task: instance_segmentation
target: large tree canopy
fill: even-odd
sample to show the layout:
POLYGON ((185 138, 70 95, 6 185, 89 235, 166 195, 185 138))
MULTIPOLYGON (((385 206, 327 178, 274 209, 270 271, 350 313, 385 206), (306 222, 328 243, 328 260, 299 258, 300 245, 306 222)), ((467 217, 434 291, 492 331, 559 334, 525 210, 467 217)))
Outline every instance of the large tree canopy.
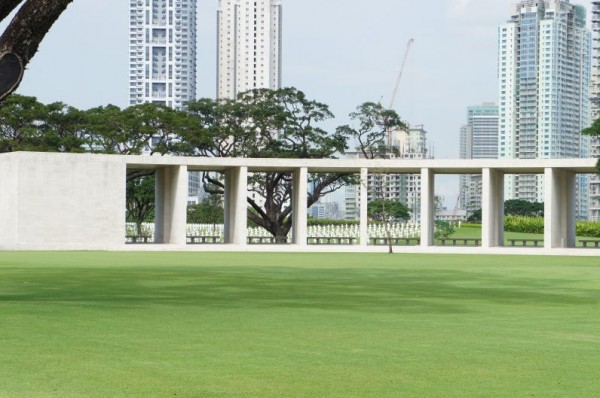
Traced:
MULTIPOLYGON (((224 99, 213 100, 205 99, 188 103, 188 109, 199 128, 181 132, 181 141, 172 145, 173 150, 179 154, 193 156, 278 158, 330 158, 346 151, 348 136, 343 132, 330 133, 319 127, 319 123, 333 117, 327 105, 307 98, 304 93, 294 88, 285 88, 279 90, 257 89, 242 93, 236 100, 224 99)), ((247 200, 251 209, 248 214, 251 221, 278 237, 286 237, 292 226, 292 176, 288 173, 265 173, 252 173, 249 179, 249 194, 247 200)), ((336 174, 310 175, 311 192, 307 193, 309 207, 321 197, 340 188, 350 176, 336 174)), ((205 173, 203 178, 208 193, 224 193, 224 181, 214 173, 205 173)))
POLYGON ((38 49, 39 45, 54 23, 73 0, 3 0, 0 4, 0 21, 6 19, 10 13, 23 3, 13 19, 0 37, 0 103, 18 87, 22 79, 25 68, 38 49))
MULTIPOLYGON (((103 153, 133 155, 142 153, 218 157, 292 158, 333 158, 346 151, 350 138, 356 138, 356 134, 372 134, 380 137, 379 141, 368 140, 375 146, 382 140, 386 127, 403 125, 397 116, 376 105, 366 105, 359 108, 369 110, 368 117, 379 121, 369 126, 358 113, 353 114, 362 121, 360 132, 347 128, 339 128, 332 134, 321 128, 321 123, 333 117, 327 105, 307 98, 304 93, 294 88, 286 88, 278 90, 259 89, 240 94, 237 100, 221 99, 203 99, 187 104, 187 110, 177 110, 149 103, 134 106, 124 109, 111 105, 81 111, 61 103, 46 105, 39 103, 35 98, 12 95, 0 109, 0 153, 23 150, 103 153)), ((292 226, 292 175, 285 172, 260 172, 249 175, 248 191, 249 220, 278 237, 286 237, 292 226)), ((324 196, 355 180, 349 174, 309 174, 308 207, 324 196)), ((217 173, 204 173, 203 178, 206 192, 214 194, 224 194, 225 185, 222 176, 217 173)), ((152 170, 128 170, 127 182, 152 176, 152 170)), ((144 208, 136 197, 135 207, 129 209, 129 215, 144 208)), ((130 185, 131 190, 140 188, 141 181, 130 185)), ((141 199, 153 201, 148 191, 141 199)), ((139 222, 145 218, 140 215, 134 218, 139 222)))

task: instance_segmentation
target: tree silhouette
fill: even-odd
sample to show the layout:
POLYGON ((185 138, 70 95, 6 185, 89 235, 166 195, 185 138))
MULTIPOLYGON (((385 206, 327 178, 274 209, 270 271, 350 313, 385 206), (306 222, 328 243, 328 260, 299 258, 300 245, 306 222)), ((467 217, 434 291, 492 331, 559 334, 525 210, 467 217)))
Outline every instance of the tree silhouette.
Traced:
POLYGON ((54 23, 73 0, 3 0, 0 4, 0 22, 5 19, 22 3, 22 5, 6 29, 0 37, 0 103, 18 87, 22 79, 25 68, 37 51, 41 42, 54 23))

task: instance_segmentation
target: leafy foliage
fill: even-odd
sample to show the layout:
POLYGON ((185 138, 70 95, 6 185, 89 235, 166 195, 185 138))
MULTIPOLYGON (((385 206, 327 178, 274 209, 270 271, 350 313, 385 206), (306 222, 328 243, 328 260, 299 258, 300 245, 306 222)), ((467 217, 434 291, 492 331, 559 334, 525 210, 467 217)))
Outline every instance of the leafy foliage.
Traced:
POLYGON ((435 239, 440 239, 447 238, 453 234, 454 234, 456 229, 453 223, 446 221, 435 221, 434 236, 435 239))
POLYGON ((385 109, 381 104, 371 102, 367 102, 358 106, 355 112, 352 112, 349 116, 356 126, 344 125, 337 128, 337 133, 354 139, 358 144, 357 150, 359 150, 365 158, 370 159, 379 158, 383 157, 392 149, 388 147, 387 138, 390 129, 407 128, 405 124, 394 110, 385 109))
MULTIPOLYGON (((544 217, 544 203, 535 202, 531 202, 524 200, 513 199, 504 201, 504 212, 505 216, 537 217, 544 217)), ((478 209, 469 216, 467 220, 470 223, 481 223, 482 219, 482 209, 478 209)))
POLYGON ((209 195, 205 200, 198 204, 194 205, 189 205, 187 209, 187 222, 191 224, 220 224, 224 223, 224 209, 221 196, 216 195, 209 195))
MULTIPOLYGON (((600 137, 600 119, 596 119, 591 126, 582 130, 582 134, 594 137, 600 137)), ((596 167, 600 170, 600 158, 597 163, 596 167)))
POLYGON ((142 176, 128 181, 126 187, 126 218, 128 222, 135 222, 138 236, 142 236, 142 223, 153 221, 155 205, 155 178, 153 174, 149 176, 142 176))
POLYGON ((382 222, 387 222, 408 220, 410 217, 410 209, 398 200, 381 200, 374 200, 368 203, 368 215, 374 220, 382 222))
POLYGON ((508 216, 506 216, 504 220, 505 227, 505 231, 512 232, 539 234, 541 234, 544 232, 544 219, 541 217, 508 216))
POLYGON ((576 235, 580 237, 600 238, 600 222, 580 221, 576 223, 576 235))

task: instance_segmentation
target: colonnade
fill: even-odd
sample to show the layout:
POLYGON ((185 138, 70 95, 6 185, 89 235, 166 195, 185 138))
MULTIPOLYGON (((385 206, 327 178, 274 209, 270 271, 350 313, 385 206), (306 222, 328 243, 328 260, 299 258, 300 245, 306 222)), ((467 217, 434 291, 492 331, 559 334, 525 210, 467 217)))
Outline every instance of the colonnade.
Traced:
MULTIPOLYGON (((552 167, 543 168, 545 179, 545 224, 544 245, 545 249, 575 247, 575 212, 576 172, 552 167)), ((186 245, 186 217, 188 182, 187 173, 189 168, 184 165, 168 165, 156 169, 156 233, 155 242, 186 245)), ((504 177, 507 171, 499 168, 483 167, 479 169, 482 175, 482 248, 490 248, 504 246, 504 177)), ((248 178, 249 170, 247 166, 238 166, 225 169, 225 244, 246 245, 248 178)), ((292 196, 293 216, 293 244, 302 247, 307 245, 307 221, 308 167, 297 167, 289 170, 293 177, 293 192, 292 196)), ((436 171, 446 172, 441 168, 424 167, 420 169, 421 181, 421 247, 429 247, 434 245, 434 199, 436 171)), ((370 168, 361 166, 359 187, 360 197, 360 246, 368 245, 367 227, 368 223, 367 212, 368 200, 367 181, 370 168)), ((400 169, 389 173, 401 173, 400 169)))

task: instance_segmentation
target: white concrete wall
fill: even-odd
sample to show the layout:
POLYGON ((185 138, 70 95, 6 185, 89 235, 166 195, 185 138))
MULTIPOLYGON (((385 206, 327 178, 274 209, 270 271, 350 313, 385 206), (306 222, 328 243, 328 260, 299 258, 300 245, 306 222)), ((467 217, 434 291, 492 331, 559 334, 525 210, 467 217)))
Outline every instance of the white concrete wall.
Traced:
POLYGON ((18 203, 18 158, 11 154, 7 154, 0 157, 0 244, 8 244, 13 245, 17 243, 18 203))
POLYGON ((96 249, 110 248, 123 243, 125 234, 125 164, 117 158, 97 157, 91 155, 71 156, 63 156, 55 154, 19 153, 2 159, 2 166, 9 162, 8 167, 1 167, 0 179, 10 184, 0 195, 0 220, 7 223, 8 236, 4 232, 0 234, 0 247, 55 249, 67 248, 96 249))
MULTIPOLYGON (((435 253, 486 253, 588 255, 600 255, 600 250, 571 248, 574 242, 574 173, 597 173, 594 159, 522 160, 503 161, 499 160, 419 160, 399 161, 395 160, 269 159, 164 157, 39 153, 0 154, 0 249, 51 250, 69 249, 148 250, 259 250, 246 245, 247 203, 247 172, 284 171, 296 174, 296 201, 300 204, 306 200, 305 175, 312 172, 330 172, 361 173, 363 181, 370 169, 394 173, 422 173, 422 202, 423 234, 420 247, 395 248, 396 252, 435 253), (484 247, 468 248, 433 246, 433 197, 435 174, 475 173, 485 175, 484 247), (546 195, 546 236, 544 248, 519 248, 493 247, 501 244, 502 175, 511 173, 545 173, 548 189, 546 195), (226 175, 226 245, 185 245, 185 199, 188 167, 194 170, 223 171, 226 175), (127 168, 169 171, 161 185, 164 245, 125 245, 125 178, 127 168)), ((268 247, 269 251, 297 250, 326 251, 381 251, 387 248, 362 245, 318 248, 299 245, 268 247)), ((296 235, 300 241, 306 221, 305 208, 296 215, 296 235)), ((366 215, 363 208, 360 219, 365 223, 366 215)))

